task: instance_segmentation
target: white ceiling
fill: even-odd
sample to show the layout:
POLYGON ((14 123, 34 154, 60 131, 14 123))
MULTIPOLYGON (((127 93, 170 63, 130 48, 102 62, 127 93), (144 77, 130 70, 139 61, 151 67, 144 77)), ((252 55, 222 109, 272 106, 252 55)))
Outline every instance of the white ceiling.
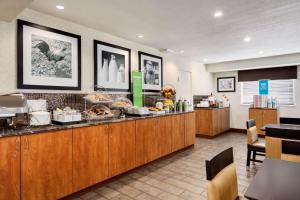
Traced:
POLYGON ((189 56, 196 60, 201 61, 205 58, 209 59, 209 63, 225 61, 276 55, 300 52, 300 0, 50 0, 35 0, 30 7, 35 10, 59 17, 127 39, 160 49, 167 48, 179 51, 184 50, 184 56, 189 56), (213 16, 215 10, 221 10, 224 14, 223 18, 215 19, 213 16), (65 6, 65 10, 60 11, 55 8, 56 4, 61 4, 65 6), (244 36, 251 36, 252 40, 249 44, 243 41, 244 36), (136 36, 142 33, 145 37, 141 39, 136 36), (264 51, 263 55, 258 54, 259 51, 264 51))
POLYGON ((0 20, 9 22, 15 19, 15 17, 22 12, 22 10, 26 8, 32 1, 33 0, 0 0, 0 20))

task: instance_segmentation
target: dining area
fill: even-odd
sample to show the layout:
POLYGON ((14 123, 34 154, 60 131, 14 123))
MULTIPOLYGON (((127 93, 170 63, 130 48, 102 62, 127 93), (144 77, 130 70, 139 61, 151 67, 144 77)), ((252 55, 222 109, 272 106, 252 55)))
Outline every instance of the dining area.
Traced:
POLYGON ((262 200, 298 200, 300 197, 300 118, 279 117, 279 123, 267 124, 261 127, 257 127, 254 119, 250 119, 246 121, 247 133, 247 149, 246 170, 249 174, 253 169, 258 169, 246 190, 243 196, 239 196, 238 185, 238 178, 236 166, 234 159, 232 147, 227 149, 216 155, 211 159, 206 161, 206 172, 208 184, 207 191, 207 200, 230 199, 239 199, 262 200), (263 135, 257 133, 258 129, 263 132, 263 135))

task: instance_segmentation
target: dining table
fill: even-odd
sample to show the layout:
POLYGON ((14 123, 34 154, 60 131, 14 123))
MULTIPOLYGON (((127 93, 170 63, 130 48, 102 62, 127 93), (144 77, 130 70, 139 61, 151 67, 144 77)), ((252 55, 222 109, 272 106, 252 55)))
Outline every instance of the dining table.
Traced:
POLYGON ((278 160, 266 158, 263 163, 259 168, 253 180, 250 184, 244 196, 248 199, 253 200, 300 200, 300 165, 299 163, 282 160, 278 160))
POLYGON ((281 130, 299 130, 300 132, 300 125, 292 124, 267 124, 260 128, 261 131, 266 131, 266 128, 283 129, 281 130))

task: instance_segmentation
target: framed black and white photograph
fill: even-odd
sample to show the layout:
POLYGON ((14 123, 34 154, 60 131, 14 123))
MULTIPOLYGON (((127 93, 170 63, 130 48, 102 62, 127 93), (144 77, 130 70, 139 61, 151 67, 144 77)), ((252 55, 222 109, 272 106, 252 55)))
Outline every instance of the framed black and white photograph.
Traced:
POLYGON ((235 92, 235 77, 219 77, 221 78, 217 78, 217 91, 220 92, 235 92))
POLYGON ((139 52, 139 70, 142 72, 143 76, 143 90, 147 91, 148 92, 157 92, 161 90, 163 83, 163 58, 161 57, 149 54, 143 52, 139 52))
POLYGON ((94 71, 95 69, 94 78, 95 89, 96 91, 99 87, 103 87, 108 91, 131 92, 131 85, 130 81, 131 81, 130 75, 131 71, 130 61, 131 57, 131 51, 130 49, 111 44, 95 40, 94 41, 94 71))
POLYGON ((65 90, 81 90, 81 36, 55 29, 36 24, 18 19, 17 40, 17 48, 18 46, 17 55, 18 68, 17 77, 17 88, 22 89, 42 89, 65 90))

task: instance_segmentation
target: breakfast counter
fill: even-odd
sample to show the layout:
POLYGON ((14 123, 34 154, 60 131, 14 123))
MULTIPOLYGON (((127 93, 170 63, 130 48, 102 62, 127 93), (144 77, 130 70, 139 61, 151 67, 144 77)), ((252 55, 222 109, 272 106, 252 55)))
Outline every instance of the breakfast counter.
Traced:
POLYGON ((168 113, 161 115, 136 116, 126 116, 126 118, 110 118, 102 120, 99 120, 89 121, 81 123, 69 125, 57 125, 53 124, 44 126, 40 126, 34 127, 35 126, 29 127, 25 127, 17 129, 4 129, 0 131, 0 138, 4 137, 17 136, 27 135, 39 133, 45 133, 51 131, 56 131, 68 129, 85 127, 92 126, 102 125, 121 122, 140 120, 154 118, 166 116, 178 115, 188 113, 192 113, 195 111, 190 111, 192 112, 178 112, 168 113))
POLYGON ((2 199, 20 200, 22 195, 22 200, 41 199, 60 199, 74 193, 109 179, 160 158, 195 144, 195 112, 187 112, 185 113, 171 113, 164 115, 141 117, 133 117, 122 119, 116 119, 65 126, 53 125, 28 129, 5 131, 1 132, 0 145, 1 150, 0 159, 0 180, 7 180, 0 182, 0 192, 2 199))

